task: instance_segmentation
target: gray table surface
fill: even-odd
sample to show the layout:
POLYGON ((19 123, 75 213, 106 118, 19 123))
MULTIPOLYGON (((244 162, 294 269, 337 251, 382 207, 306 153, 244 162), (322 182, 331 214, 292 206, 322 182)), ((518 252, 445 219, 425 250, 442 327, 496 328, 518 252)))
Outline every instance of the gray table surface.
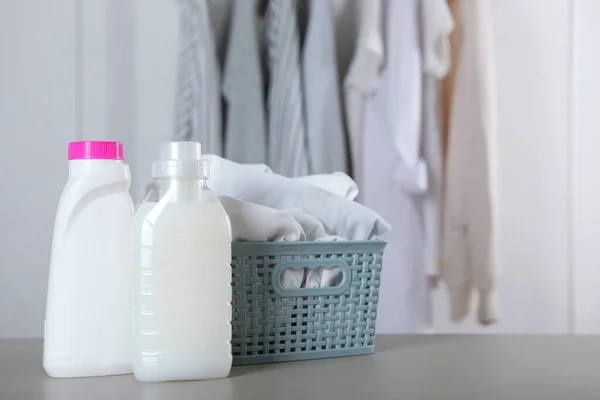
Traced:
POLYGON ((600 399, 600 337, 585 336, 378 336, 376 342, 376 353, 372 355, 332 359, 242 367, 234 367, 229 378, 210 381, 155 383, 139 383, 130 375, 94 378, 60 379, 48 378, 42 368, 42 340, 0 340, 0 400, 20 400, 24 399, 65 400, 75 399, 98 400, 111 399, 143 400, 210 399, 328 399, 397 399, 420 400, 439 399, 443 400, 550 399, 600 399))

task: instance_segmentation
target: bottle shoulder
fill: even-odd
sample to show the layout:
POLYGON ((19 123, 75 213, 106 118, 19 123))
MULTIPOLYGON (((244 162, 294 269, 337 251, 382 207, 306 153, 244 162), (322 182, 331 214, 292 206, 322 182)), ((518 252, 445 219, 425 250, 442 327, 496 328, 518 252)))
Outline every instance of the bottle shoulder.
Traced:
POLYGON ((99 168, 77 176, 70 176, 61 194, 58 205, 55 222, 55 234, 62 236, 67 235, 75 221, 91 206, 95 211, 103 214, 108 213, 112 216, 118 215, 118 218, 132 218, 134 210, 133 201, 129 193, 130 181, 129 167, 122 164, 116 164, 110 166, 99 168))
POLYGON ((63 189, 58 204, 58 208, 69 208, 69 204, 73 206, 78 203, 89 203, 90 201, 99 200, 105 198, 109 198, 113 201, 117 201, 122 202, 128 206, 133 214, 134 208, 134 204, 133 199, 129 191, 129 184, 124 182, 113 184, 108 184, 96 185, 92 182, 83 182, 79 179, 86 179, 81 178, 74 180, 69 180, 63 189))
POLYGON ((131 179, 131 174, 129 166, 125 163, 116 164, 102 165, 89 170, 84 173, 74 173, 70 175, 63 190, 63 195, 78 194, 109 186, 111 187, 110 192, 115 194, 120 192, 126 196, 130 197, 129 190, 131 179))

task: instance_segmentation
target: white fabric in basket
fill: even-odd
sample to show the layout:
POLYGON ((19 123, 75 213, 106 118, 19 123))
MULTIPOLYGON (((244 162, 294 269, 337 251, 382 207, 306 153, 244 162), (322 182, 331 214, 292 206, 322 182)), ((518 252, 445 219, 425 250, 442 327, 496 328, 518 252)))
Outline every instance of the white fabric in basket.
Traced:
POLYGON ((294 178, 294 180, 306 183, 318 187, 331 193, 352 201, 358 196, 359 190, 358 186, 352 178, 343 172, 335 172, 331 174, 320 174, 303 176, 294 178))
POLYGON ((233 241, 268 241, 272 242, 291 241, 298 241, 303 240, 304 234, 302 226, 289 213, 260 205, 251 203, 225 196, 218 196, 219 200, 230 218, 233 241))
POLYGON ((210 161, 211 177, 209 181, 210 188, 218 195, 222 195, 280 210, 298 208, 322 223, 325 231, 329 235, 337 236, 352 240, 370 240, 379 238, 387 234, 391 230, 390 225, 375 212, 360 204, 328 191, 322 189, 312 184, 273 173, 266 173, 256 166, 248 166, 235 163, 216 156, 209 155, 205 158, 210 161))

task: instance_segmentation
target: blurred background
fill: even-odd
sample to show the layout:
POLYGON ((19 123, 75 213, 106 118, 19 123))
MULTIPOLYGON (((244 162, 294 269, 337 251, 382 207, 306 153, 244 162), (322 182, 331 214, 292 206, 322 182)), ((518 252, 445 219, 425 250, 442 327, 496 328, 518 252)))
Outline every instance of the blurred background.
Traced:
MULTIPOLYGON (((0 337, 42 337, 51 240, 56 206, 67 177, 66 151, 68 142, 78 140, 118 140, 124 143, 125 157, 133 171, 132 195, 138 199, 160 142, 172 139, 178 47, 178 12, 175 0, 0 0, 0 134, 3 152, 0 162, 4 175, 0 201, 0 337)), ((448 300, 443 285, 431 291, 432 332, 441 333, 519 333, 576 334, 600 333, 600 209, 598 107, 600 103, 600 53, 596 50, 600 35, 600 0, 490 0, 497 90, 497 139, 493 151, 499 168, 495 206, 499 220, 496 229, 501 274, 498 282, 500 315, 497 325, 480 326, 473 316, 459 324, 449 321, 448 300)), ((383 286, 377 329, 379 333, 401 332, 392 279, 383 286)), ((341 17, 360 0, 331 0, 341 35, 356 35, 356 17, 341 17)), ((225 25, 231 0, 210 0, 216 41, 224 40, 225 25)))

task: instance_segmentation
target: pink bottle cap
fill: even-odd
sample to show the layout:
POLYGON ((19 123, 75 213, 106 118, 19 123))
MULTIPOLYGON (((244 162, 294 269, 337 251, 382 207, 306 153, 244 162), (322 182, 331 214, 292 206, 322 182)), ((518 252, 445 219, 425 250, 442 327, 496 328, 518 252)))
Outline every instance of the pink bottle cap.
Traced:
POLYGON ((68 160, 94 159, 117 160, 123 160, 123 146, 121 142, 101 141, 79 141, 69 143, 68 154, 68 160))

